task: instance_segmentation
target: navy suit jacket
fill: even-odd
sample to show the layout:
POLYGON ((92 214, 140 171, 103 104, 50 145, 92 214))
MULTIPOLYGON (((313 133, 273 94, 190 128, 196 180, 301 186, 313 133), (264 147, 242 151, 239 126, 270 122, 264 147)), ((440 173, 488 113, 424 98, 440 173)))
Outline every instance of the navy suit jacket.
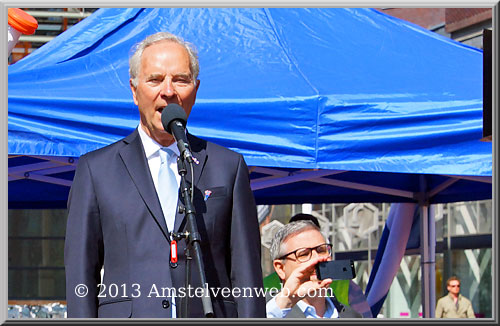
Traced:
MULTIPOLYGON (((182 289, 189 298, 189 317, 204 317, 201 300, 194 289, 201 286, 194 261, 191 265, 191 290, 185 287, 185 240, 178 240, 178 265, 175 269, 170 266, 170 238, 139 134, 136 129, 131 135, 111 145, 84 155, 79 159, 68 201, 68 215, 65 248, 66 288, 68 317, 103 317, 118 318, 122 317, 167 318, 171 316, 171 294, 176 291, 177 316, 180 316, 182 289), (102 265, 104 269, 102 285, 98 287, 102 265), (85 289, 80 284, 84 284, 88 291, 85 296, 85 289)), ((215 317, 265 317, 265 297, 243 292, 244 288, 262 288, 262 279, 259 228, 254 198, 250 188, 248 170, 243 158, 240 154, 188 134, 192 153, 199 163, 194 165, 194 203, 208 287, 213 289, 212 301, 215 317), (211 190, 211 195, 206 199, 204 190, 211 190), (234 288, 240 288, 241 292, 227 293, 234 288)), ((183 213, 178 212, 175 219, 175 232, 184 230, 186 222, 183 213)), ((188 167, 187 182, 191 182, 191 172, 188 167)), ((183 206, 183 199, 179 196, 179 206, 183 206)))

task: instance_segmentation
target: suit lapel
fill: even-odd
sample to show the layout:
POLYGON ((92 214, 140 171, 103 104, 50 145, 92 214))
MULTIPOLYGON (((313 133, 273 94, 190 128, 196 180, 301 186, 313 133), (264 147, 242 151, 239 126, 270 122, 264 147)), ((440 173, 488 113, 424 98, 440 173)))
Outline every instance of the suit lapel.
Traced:
MULTIPOLYGON (((204 168, 206 164, 207 157, 206 146, 207 146, 206 141, 191 135, 188 132, 187 136, 191 147, 192 153, 194 157, 194 182, 195 186, 196 186, 200 178, 204 168)), ((189 176, 187 180, 190 184, 191 180, 191 170, 189 167, 187 176, 189 176)))
POLYGON ((152 178, 145 154, 137 129, 123 141, 127 144, 120 151, 120 155, 139 193, 151 214, 154 218, 164 234, 168 241, 170 241, 165 220, 152 178))
MULTIPOLYGON (((193 158, 194 182, 195 188, 200 179, 203 171, 206 164, 207 159, 206 146, 207 146, 206 141, 203 140, 194 136, 187 132, 188 141, 190 145, 193 158)), ((184 213, 177 211, 175 219, 174 228, 177 232, 181 231, 180 228, 185 226, 182 223, 185 218, 184 213)), ((191 170, 190 165, 186 163, 187 174, 186 175, 186 181, 190 187, 192 178, 191 177, 191 170)), ((182 198, 179 192, 179 198, 178 205, 184 206, 182 198)))

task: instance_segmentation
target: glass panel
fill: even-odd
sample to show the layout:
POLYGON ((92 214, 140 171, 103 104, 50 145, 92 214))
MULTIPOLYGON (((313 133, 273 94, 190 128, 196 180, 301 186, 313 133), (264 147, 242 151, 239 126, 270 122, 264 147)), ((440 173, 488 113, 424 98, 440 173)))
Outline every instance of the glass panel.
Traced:
POLYGON ((57 209, 51 210, 45 209, 23 210, 14 210, 9 210, 9 219, 8 232, 9 236, 29 236, 64 237, 65 233, 67 217, 67 210, 63 209, 57 209))
POLYGON ((8 277, 8 286, 9 300, 38 299, 44 299, 65 300, 65 276, 64 269, 55 269, 39 270, 36 269, 32 270, 9 270, 8 277))
POLYGON ((436 241, 442 241, 445 234, 446 220, 445 209, 446 211, 446 206, 442 204, 435 204, 434 206, 433 204, 435 217, 435 227, 436 241))
POLYGON ((421 307, 421 288, 420 277, 421 273, 420 264, 420 256, 417 255, 413 256, 407 256, 403 257, 399 270, 394 280, 388 293, 387 299, 384 303, 384 307, 381 312, 385 318, 417 318, 421 317, 422 310, 421 307))
POLYGON ((384 219, 385 210, 381 204, 357 203, 346 205, 335 205, 335 214, 333 218, 333 236, 334 252, 340 252, 356 250, 376 249, 382 232, 385 218, 384 219))
POLYGON ((492 233, 492 204, 491 200, 485 200, 487 201, 453 203, 449 204, 450 224, 450 229, 451 235, 462 235, 484 233, 492 233))
POLYGON ((9 239, 8 250, 9 267, 15 266, 16 267, 55 267, 57 266, 64 267, 64 239, 9 239))

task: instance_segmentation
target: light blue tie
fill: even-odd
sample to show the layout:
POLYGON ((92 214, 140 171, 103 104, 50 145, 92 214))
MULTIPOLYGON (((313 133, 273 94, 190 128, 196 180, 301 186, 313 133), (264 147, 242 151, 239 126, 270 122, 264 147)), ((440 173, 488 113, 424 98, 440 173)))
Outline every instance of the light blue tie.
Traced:
POLYGON ((178 193, 179 184, 177 182, 175 171, 170 166, 170 162, 176 162, 176 154, 171 150, 167 148, 161 148, 159 152, 160 153, 161 163, 158 178, 158 194, 165 219, 167 225, 168 231, 174 231, 174 227, 175 217, 177 209, 178 193))

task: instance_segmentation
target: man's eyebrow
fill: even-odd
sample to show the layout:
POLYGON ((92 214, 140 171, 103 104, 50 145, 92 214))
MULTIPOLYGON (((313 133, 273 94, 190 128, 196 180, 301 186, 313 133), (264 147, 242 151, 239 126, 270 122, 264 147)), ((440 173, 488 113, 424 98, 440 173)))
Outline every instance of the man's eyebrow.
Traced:
MULTIPOLYGON (((190 73, 179 73, 173 75, 172 78, 186 78, 190 79, 192 78, 192 74, 190 73)), ((152 73, 146 77, 146 79, 163 78, 164 76, 164 74, 158 73, 152 73)))
POLYGON ((172 77, 179 77, 188 78, 192 78, 192 75, 189 73, 178 73, 180 74, 176 74, 172 77))
POLYGON ((163 77, 163 75, 159 73, 153 73, 149 75, 145 78, 147 79, 151 79, 161 77, 163 77))

